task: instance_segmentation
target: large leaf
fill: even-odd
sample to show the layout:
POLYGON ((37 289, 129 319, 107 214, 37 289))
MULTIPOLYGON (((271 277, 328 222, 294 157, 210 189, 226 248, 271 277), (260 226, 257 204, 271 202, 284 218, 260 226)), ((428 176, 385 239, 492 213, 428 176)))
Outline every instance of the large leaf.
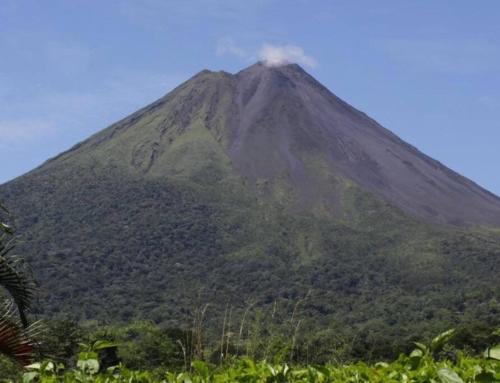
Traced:
POLYGON ((462 379, 460 378, 456 372, 449 368, 443 368, 439 370, 438 371, 438 375, 442 383, 464 383, 462 379))
POLYGON ((97 351, 106 349, 113 348, 117 347, 117 344, 113 342, 111 342, 104 340, 98 340, 92 345, 92 349, 93 351, 97 351))
POLYGON ((488 348, 485 353, 485 357, 491 359, 500 360, 500 345, 496 345, 496 346, 488 348))
POLYGON ((441 347, 450 340, 452 339, 455 334, 455 330, 454 329, 450 329, 450 330, 444 332, 440 334, 432 340, 430 347, 432 351, 435 351, 441 347))
POLYGON ((98 373, 100 365, 97 359, 79 359, 77 362, 77 366, 78 368, 86 373, 93 375, 98 373))

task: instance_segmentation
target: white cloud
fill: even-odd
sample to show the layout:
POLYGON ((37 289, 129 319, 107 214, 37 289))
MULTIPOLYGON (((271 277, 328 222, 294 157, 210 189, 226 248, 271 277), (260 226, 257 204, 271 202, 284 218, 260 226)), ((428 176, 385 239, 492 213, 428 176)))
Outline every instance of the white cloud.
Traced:
POLYGON ((303 48, 293 45, 287 45, 279 46, 268 44, 264 44, 260 50, 258 56, 267 66, 278 66, 291 63, 295 63, 310 67, 315 67, 316 63, 315 59, 305 54, 303 48))
POLYGON ((227 54, 233 55, 242 58, 248 58, 249 56, 248 52, 244 49, 236 45, 232 38, 226 37, 219 39, 216 50, 216 55, 221 56, 227 54))

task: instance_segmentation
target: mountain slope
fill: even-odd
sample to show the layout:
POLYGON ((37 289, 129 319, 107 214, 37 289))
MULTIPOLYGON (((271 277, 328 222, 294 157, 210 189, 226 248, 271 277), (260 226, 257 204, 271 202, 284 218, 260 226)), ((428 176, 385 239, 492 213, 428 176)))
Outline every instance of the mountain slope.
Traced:
MULTIPOLYGON (((380 195, 390 202, 416 215, 447 223, 479 223, 500 224, 500 199, 419 152, 363 114, 337 98, 296 65, 270 69, 262 65, 257 65, 238 73, 236 81, 236 92, 237 106, 235 114, 239 117, 234 141, 229 145, 232 157, 243 172, 254 178, 268 177, 269 167, 266 163, 259 167, 257 157, 262 159, 262 153, 278 151, 278 157, 287 161, 285 168, 297 182, 297 187, 308 183, 303 179, 309 172, 303 170, 304 158, 312 152, 322 157, 332 173, 337 171, 358 183, 363 187, 380 195), (249 169, 245 169, 244 161, 255 165, 249 169), (256 156, 252 158, 252 151, 259 148, 256 156), (261 145, 268 145, 268 150, 262 150, 261 145)), ((273 168, 278 175, 282 170, 273 168)))
POLYGON ((243 177, 251 188, 263 183, 272 188, 276 182, 287 184, 293 192, 294 201, 309 208, 321 201, 326 208, 339 207, 328 178, 337 176, 347 178, 411 214, 438 222, 458 225, 471 224, 500 225, 500 199, 477 185, 421 153, 363 114, 339 99, 296 65, 270 68, 258 63, 234 75, 221 72, 203 71, 165 97, 109 128, 56 159, 56 163, 95 161, 103 166, 111 166, 136 175, 153 177, 188 175, 210 160, 225 173, 243 177), (322 174, 318 174, 318 166, 322 167, 322 174))
POLYGON ((304 309, 314 325, 375 330, 391 335, 432 332, 472 319, 495 324, 498 305, 500 258, 500 199, 421 153, 331 93, 295 64, 270 68, 258 63, 236 74, 202 71, 161 99, 100 132, 24 176, 0 186, 0 196, 17 215, 22 241, 18 250, 27 255, 41 285, 40 313, 72 312, 81 318, 129 319, 142 316, 178 326, 186 310, 199 303, 227 304, 242 308, 251 301, 263 308, 277 300, 290 308, 311 289, 311 295, 304 309))

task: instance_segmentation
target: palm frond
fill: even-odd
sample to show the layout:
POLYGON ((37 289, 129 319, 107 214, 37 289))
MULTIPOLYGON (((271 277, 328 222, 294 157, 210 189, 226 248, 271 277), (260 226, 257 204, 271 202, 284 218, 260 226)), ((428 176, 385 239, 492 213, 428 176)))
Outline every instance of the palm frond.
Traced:
POLYGON ((25 328, 16 318, 15 312, 16 312, 14 304, 8 300, 0 309, 0 353, 1 353, 15 360, 22 365, 29 365, 35 355, 37 343, 34 341, 39 330, 39 323, 33 324, 25 328))
POLYGON ((32 278, 28 276, 22 266, 23 264, 21 259, 17 257, 7 255, 14 247, 6 247, 2 250, 0 250, 0 286, 7 290, 12 297, 18 309, 22 324, 26 327, 27 325, 26 313, 29 308, 36 287, 32 278))
POLYGON ((10 218, 10 214, 6 208, 0 202, 0 287, 5 289, 10 295, 12 299, 8 301, 3 307, 0 304, 0 353, 17 360, 20 364, 25 365, 29 364, 34 356, 36 344, 34 340, 39 327, 37 323, 28 326, 28 321, 26 317, 26 313, 29 308, 34 292, 35 286, 33 278, 26 273, 26 269, 22 259, 10 254, 13 248, 12 242, 8 240, 13 234, 13 230, 11 226, 5 222, 4 217, 10 218))
MULTIPOLYGON (((0 233, 12 235, 13 234, 13 230, 11 226, 2 220, 1 215, 0 216, 0 233)), ((0 202, 0 212, 2 212, 10 217, 10 213, 0 202)))

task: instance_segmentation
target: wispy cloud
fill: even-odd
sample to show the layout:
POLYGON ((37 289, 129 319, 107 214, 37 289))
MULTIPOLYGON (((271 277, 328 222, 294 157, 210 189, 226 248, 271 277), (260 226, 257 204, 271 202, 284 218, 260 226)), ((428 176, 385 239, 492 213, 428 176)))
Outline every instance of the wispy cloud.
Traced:
POLYGON ((297 63, 309 67, 316 67, 316 60, 305 53, 303 48, 293 45, 285 45, 279 46, 265 43, 259 51, 258 57, 267 65, 272 66, 278 66, 290 63, 297 63))
POLYGON ((393 39, 383 39, 375 41, 375 46, 386 53, 392 59, 414 68, 420 70, 454 74, 470 74, 479 73, 497 66, 500 64, 500 49, 498 45, 483 41, 468 41, 438 40, 403 38, 395 38, 393 39))
POLYGON ((225 37, 218 40, 216 51, 216 55, 220 56, 228 54, 236 56, 240 58, 248 59, 250 55, 247 50, 237 45, 231 37, 225 37))

